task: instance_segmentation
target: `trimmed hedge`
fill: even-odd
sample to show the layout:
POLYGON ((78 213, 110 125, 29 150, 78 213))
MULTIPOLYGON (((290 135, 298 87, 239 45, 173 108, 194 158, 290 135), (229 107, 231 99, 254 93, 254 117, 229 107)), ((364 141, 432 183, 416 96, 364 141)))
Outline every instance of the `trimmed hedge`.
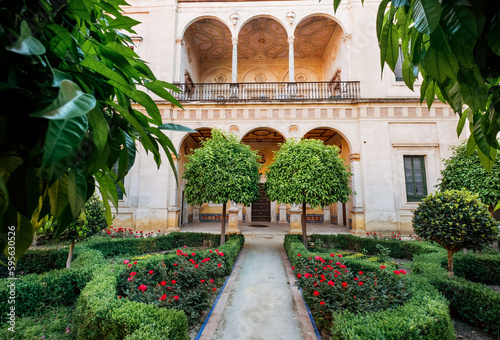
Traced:
POLYGON ((216 234, 200 233, 183 233, 176 232, 157 237, 139 238, 117 238, 113 239, 108 237, 93 237, 83 243, 87 247, 98 250, 102 253, 104 257, 110 257, 120 255, 131 255, 131 256, 168 250, 188 244, 193 247, 206 246, 217 247, 220 242, 220 235, 216 234))
MULTIPOLYGON (((331 329, 332 337, 336 339, 357 339, 361 340, 370 339, 434 339, 438 340, 445 339, 456 339, 448 308, 448 303, 445 298, 424 279, 417 276, 411 275, 412 296, 406 303, 397 308, 380 312, 358 315, 346 312, 333 312, 333 325, 331 329)), ((285 235, 285 249, 292 263, 297 261, 297 254, 304 256, 314 256, 319 255, 325 258, 330 255, 311 253, 306 249, 296 235, 285 235)), ((381 266, 370 261, 354 258, 342 258, 343 263, 352 270, 379 271, 381 266)))
MULTIPOLYGON (((452 279, 448 279, 447 270, 443 267, 443 263, 446 263, 446 255, 441 253, 435 253, 433 254, 419 255, 414 258, 412 269, 414 273, 421 275, 427 278, 431 284, 435 287, 447 298, 450 303, 450 310, 452 315, 474 325, 480 326, 488 330, 494 334, 500 334, 500 292, 495 292, 491 288, 479 283, 475 283, 461 277, 456 276, 452 279)), ((463 256, 457 256, 462 268, 465 261, 471 261, 471 257, 481 258, 481 256, 470 254, 463 256)), ((470 271, 475 265, 475 263, 469 262, 471 265, 470 271)), ((486 259, 491 255, 486 255, 486 259)), ((478 265, 478 272, 480 268, 478 265)))
MULTIPOLYGON (((45 306, 67 305, 71 305, 75 303, 81 291, 92 278, 94 270, 105 263, 105 259, 102 257, 101 253, 95 250, 82 249, 79 258, 72 262, 72 269, 52 270, 43 274, 30 274, 20 277, 15 280, 16 294, 16 315, 21 316, 27 316, 34 315, 42 310, 45 306)), ((6 302, 10 291, 8 285, 9 279, 0 279, 0 300, 6 302)), ((11 306, 3 302, 0 306, 0 315, 4 316, 11 306)))
MULTIPOLYGON (((455 253, 453 257, 454 269, 455 275, 459 276, 471 281, 486 284, 500 285, 500 255, 482 254, 477 254, 471 253, 465 254, 455 253)), ((447 265, 447 260, 442 264, 445 268, 447 265)))
POLYGON ((368 254, 377 254, 378 250, 376 246, 378 244, 382 245, 390 250, 390 256, 402 259, 412 259, 414 255, 444 251, 441 247, 433 245, 429 243, 420 241, 405 241, 386 239, 363 238, 348 234, 324 235, 313 234, 310 237, 311 242, 316 243, 321 243, 323 248, 347 249, 352 251, 361 252, 364 248, 368 254))
MULTIPOLYGON (((118 299, 117 292, 117 279, 126 268, 121 265, 109 265, 100 269, 93 280, 88 283, 78 299, 74 318, 78 321, 77 339, 126 339, 130 340, 141 339, 189 339, 188 332, 188 321, 184 312, 172 309, 162 308, 152 305, 130 301, 126 299, 118 299)), ((230 239, 218 249, 225 254, 223 258, 227 275, 230 271, 244 242, 244 237, 240 235, 230 237, 230 239)), ((161 254, 149 256, 141 260, 141 265, 147 268, 148 266, 163 260, 166 265, 172 265, 178 257, 176 254, 161 254)), ((183 244, 189 242, 185 237, 176 238, 183 244)), ((202 258, 207 251, 200 251, 196 256, 202 258)))

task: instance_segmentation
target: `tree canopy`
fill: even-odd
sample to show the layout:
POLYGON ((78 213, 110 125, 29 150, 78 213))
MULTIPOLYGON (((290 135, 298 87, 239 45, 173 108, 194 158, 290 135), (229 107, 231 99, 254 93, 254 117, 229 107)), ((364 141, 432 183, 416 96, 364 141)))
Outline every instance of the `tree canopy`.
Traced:
POLYGON ((305 208, 306 203, 313 207, 320 207, 330 205, 339 201, 343 203, 347 202, 352 192, 350 185, 350 174, 349 169, 338 156, 340 150, 335 146, 325 145, 322 140, 310 139, 288 139, 275 154, 275 160, 269 165, 266 175, 265 191, 271 201, 288 204, 303 203, 302 219, 304 240, 306 235, 305 222, 306 213, 305 208))
POLYGON ((450 190, 460 190, 465 189, 478 195, 479 199, 490 208, 491 212, 494 206, 500 201, 500 155, 497 155, 496 161, 489 172, 481 165, 477 151, 470 156, 466 156, 467 148, 466 144, 461 145, 452 147, 453 155, 444 161, 445 168, 441 172, 442 177, 438 186, 441 191, 450 190))
POLYGON ((175 87, 156 78, 151 70, 130 47, 134 44, 125 32, 135 34, 133 27, 140 22, 122 14, 120 7, 128 4, 122 0, 26 0, 22 1, 0 1, 0 121, 0 249, 7 249, 7 226, 16 225, 16 258, 20 257, 30 246, 34 233, 50 216, 57 224, 56 237, 79 216, 86 202, 98 188, 105 204, 108 225, 111 221, 110 200, 116 208, 118 204, 117 184, 123 188, 121 181, 134 163, 136 152, 136 143, 140 143, 146 151, 152 153, 158 166, 161 162, 160 149, 164 151, 172 167, 172 154, 176 154, 175 148, 161 129, 177 129, 192 131, 172 124, 162 124, 160 112, 153 99, 144 89, 178 105, 168 90, 177 91, 175 87), (147 114, 133 108, 133 101, 143 106, 147 114), (111 169, 118 164, 116 173, 111 169))
MULTIPOLYGON (((421 103, 425 100, 430 108, 436 96, 441 102, 449 104, 460 117, 456 132, 460 135, 466 122, 469 122, 471 135, 468 141, 468 155, 477 149, 482 164, 489 170, 492 166, 499 148, 497 137, 500 129, 500 2, 496 1, 470 0, 466 1, 444 0, 383 0, 380 5, 376 21, 376 29, 380 50, 382 70, 385 62, 394 72, 401 48, 403 56, 402 71, 404 82, 412 90, 417 77, 421 78, 420 97, 421 103), (463 111, 463 105, 469 107, 463 111)), ((334 9, 337 10, 341 0, 334 0, 334 9)))
POLYGON ((248 205, 260 198, 259 188, 260 176, 259 172, 260 166, 258 162, 259 157, 256 151, 252 151, 249 145, 243 144, 234 134, 224 134, 221 130, 213 129, 211 138, 201 141, 201 147, 194 150, 192 154, 187 156, 183 178, 187 180, 185 187, 185 196, 188 204, 197 205, 210 202, 223 205, 221 236, 222 244, 225 231, 225 215, 226 202, 231 201, 248 205))

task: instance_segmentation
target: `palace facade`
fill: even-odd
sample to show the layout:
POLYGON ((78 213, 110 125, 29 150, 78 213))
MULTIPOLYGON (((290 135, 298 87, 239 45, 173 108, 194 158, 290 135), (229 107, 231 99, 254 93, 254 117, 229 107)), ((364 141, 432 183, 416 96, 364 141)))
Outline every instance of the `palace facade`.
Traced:
MULTIPOLYGON (((307 208, 307 221, 313 223, 331 223, 350 226, 352 233, 411 231, 411 216, 421 198, 433 191, 443 166, 442 159, 450 155, 449 146, 459 143, 456 133, 457 116, 448 107, 436 101, 430 109, 419 103, 420 92, 419 79, 412 92, 405 86, 399 67, 395 75, 387 67, 381 72, 375 20, 380 1, 343 1, 337 12, 333 12, 333 0, 260 1, 152 0, 130 0, 131 7, 124 8, 128 15, 141 22, 133 39, 137 53, 146 60, 157 77, 176 84, 182 91, 174 95, 183 106, 183 110, 164 101, 157 101, 165 123, 175 123, 194 128, 198 133, 167 132, 179 153, 174 155, 177 174, 181 179, 187 154, 199 145, 200 139, 209 137, 212 128, 219 128, 236 134, 261 155, 264 166, 272 161, 274 151, 288 138, 316 138, 341 149, 340 155, 351 168, 354 194, 348 203, 318 208, 307 208)), ((177 230, 187 223, 221 220, 221 206, 209 203, 199 206, 190 206, 184 200, 182 179, 178 184, 167 161, 158 170, 151 156, 141 151, 124 183, 127 194, 121 201, 114 224, 139 230, 177 230)), ((239 205, 239 219, 249 222, 254 221, 289 223, 290 206, 268 201, 264 194, 262 200, 246 207, 239 205)))

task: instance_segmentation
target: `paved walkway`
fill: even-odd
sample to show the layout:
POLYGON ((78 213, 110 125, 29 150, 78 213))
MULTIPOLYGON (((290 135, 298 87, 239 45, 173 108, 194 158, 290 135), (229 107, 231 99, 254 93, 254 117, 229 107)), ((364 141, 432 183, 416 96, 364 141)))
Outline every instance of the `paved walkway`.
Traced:
POLYGON ((232 340, 246 339, 257 340, 272 340, 276 339, 297 340, 312 339, 309 334, 313 331, 303 305, 297 299, 297 289, 289 284, 290 269, 285 267, 285 257, 283 249, 283 236, 275 235, 248 235, 236 266, 224 291, 226 297, 222 296, 203 334, 202 339, 232 340), (303 325, 309 321, 309 327, 303 325))

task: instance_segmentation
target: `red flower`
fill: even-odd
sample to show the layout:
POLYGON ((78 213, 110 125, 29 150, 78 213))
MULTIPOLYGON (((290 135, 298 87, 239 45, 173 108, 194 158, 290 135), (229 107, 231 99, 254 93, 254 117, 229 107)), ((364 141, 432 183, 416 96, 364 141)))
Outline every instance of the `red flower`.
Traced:
POLYGON ((164 294, 158 299, 161 301, 165 301, 167 296, 168 295, 164 294))
POLYGON ((143 284, 139 286, 138 289, 142 291, 143 293, 147 288, 147 286, 143 284))
POLYGON ((321 301, 320 300, 320 305, 325 305, 325 302, 321 301))
POLYGON ((134 264, 137 264, 137 261, 134 261, 134 264))
POLYGON ((153 274, 153 270, 151 270, 150 269, 149 274, 153 274))
POLYGON ((200 266, 197 264, 193 267, 198 268, 200 266))
POLYGON ((314 296, 318 296, 321 294, 317 291, 315 291, 313 292, 314 296))
POLYGON ((337 256, 341 258, 343 256, 340 254, 337 256))
POLYGON ((404 270, 400 270, 401 275, 402 274, 406 274, 406 271, 404 270))
POLYGON ((400 272, 396 270, 394 270, 394 272, 396 275, 400 275, 400 272))
POLYGON ((300 255, 302 254, 297 254, 298 257, 302 256, 300 255))
POLYGON ((353 279, 356 281, 358 281, 358 278, 356 277, 353 279))
POLYGON ((128 267, 131 267, 132 265, 133 264, 129 264, 128 267))
POLYGON ((358 283, 361 287, 363 284, 363 282, 358 282, 358 283))
POLYGON ((197 254, 193 252, 191 255, 194 256, 197 254))
POLYGON ((123 260, 125 261, 122 263, 127 264, 131 261, 127 260, 123 260))
POLYGON ((176 295, 172 298, 175 300, 179 300, 179 296, 177 295, 176 295))
POLYGON ((332 280, 328 281, 328 285, 333 286, 334 286, 334 281, 330 281, 332 280))
POLYGON ((380 269, 384 269, 387 267, 385 265, 381 265, 380 268, 380 269))
POLYGON ((299 273, 297 274, 297 278, 301 278, 302 275, 299 273))
POLYGON ((221 267, 221 263, 218 263, 218 267, 221 267))
POLYGON ((336 255, 334 254, 330 254, 331 257, 334 257, 336 255))
POLYGON ((179 264, 175 263, 172 265, 176 266, 179 264))
POLYGON ((213 253, 213 251, 211 250, 208 251, 211 253, 213 253))
POLYGON ((163 286, 167 285, 166 284, 166 281, 161 281, 160 285, 161 284, 163 286))
POLYGON ((134 276, 138 273, 135 272, 132 272, 131 271, 130 276, 134 276))
POLYGON ((347 283, 346 282, 342 282, 342 284, 343 288, 347 287, 347 283))
POLYGON ((292 268, 293 271, 295 268, 295 266, 290 267, 292 268))
POLYGON ((131 277, 128 278, 128 281, 132 281, 133 279, 132 275, 131 277))
POLYGON ((212 279, 210 279, 210 283, 214 283, 214 280, 212 279))
POLYGON ((176 280, 172 280, 171 282, 172 284, 176 284, 176 280))
POLYGON ((120 300, 122 296, 120 295, 118 297, 120 300))
POLYGON ((200 282, 203 283, 206 281, 203 279, 201 279, 200 282))
POLYGON ((371 233, 366 233, 366 235, 369 235, 371 233))
POLYGON ((140 231, 141 235, 143 232, 144 231, 140 231))
POLYGON ((363 275, 363 272, 361 271, 358 272, 360 273, 358 274, 363 275))

